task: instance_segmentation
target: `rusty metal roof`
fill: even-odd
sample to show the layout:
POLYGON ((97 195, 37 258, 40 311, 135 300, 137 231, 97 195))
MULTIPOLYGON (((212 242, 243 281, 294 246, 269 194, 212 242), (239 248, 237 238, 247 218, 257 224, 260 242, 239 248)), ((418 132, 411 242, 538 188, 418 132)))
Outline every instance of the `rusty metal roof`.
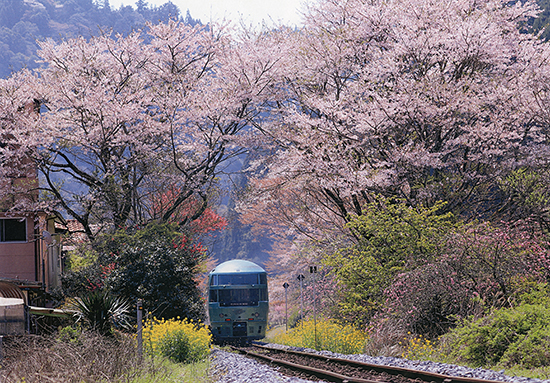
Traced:
POLYGON ((21 289, 15 285, 11 283, 3 281, 0 281, 0 297, 9 298, 16 298, 25 300, 25 297, 21 289))

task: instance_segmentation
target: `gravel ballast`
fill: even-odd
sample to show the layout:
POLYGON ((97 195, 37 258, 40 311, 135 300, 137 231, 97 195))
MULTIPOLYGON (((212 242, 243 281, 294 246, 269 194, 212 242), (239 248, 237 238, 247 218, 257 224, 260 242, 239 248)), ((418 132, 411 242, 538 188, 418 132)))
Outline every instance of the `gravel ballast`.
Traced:
POLYGON ((212 352, 211 363, 211 374, 217 383, 279 383, 283 382, 302 383, 313 383, 312 381, 296 378, 284 376, 274 368, 258 362, 239 354, 216 349, 212 352))
MULTIPOLYGON (((303 383, 310 383, 314 381, 284 376, 277 369, 250 359, 242 355, 218 349, 215 349, 212 354, 211 371, 216 383, 278 383, 282 382, 303 383)), ((412 361, 400 358, 388 357, 371 357, 363 354, 345 355, 324 351, 317 353, 329 356, 349 359, 372 364, 392 366, 413 369, 447 375, 467 377, 497 381, 525 383, 550 383, 550 380, 545 380, 508 376, 502 371, 498 372, 479 368, 475 369, 460 366, 424 361, 412 361)), ((287 348, 300 351, 315 352, 314 350, 271 344, 266 346, 281 348, 287 348)))

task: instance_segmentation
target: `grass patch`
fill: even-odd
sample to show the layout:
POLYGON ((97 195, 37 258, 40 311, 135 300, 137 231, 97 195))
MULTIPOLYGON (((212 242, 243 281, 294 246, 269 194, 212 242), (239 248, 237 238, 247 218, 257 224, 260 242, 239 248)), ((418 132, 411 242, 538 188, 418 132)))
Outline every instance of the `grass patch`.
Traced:
POLYGON ((29 335, 3 338, 3 358, 0 365, 0 382, 5 383, 81 383, 86 382, 109 383, 148 383, 159 382, 210 383, 208 359, 185 364, 174 362, 165 357, 158 356, 152 357, 146 354, 141 360, 137 352, 134 336, 127 334, 118 334, 114 337, 105 337, 91 332, 69 331, 65 329, 57 334, 45 336, 29 335))
POLYGON ((528 369, 517 367, 512 367, 505 370, 505 374, 509 376, 521 377, 534 378, 544 380, 550 379, 550 366, 546 366, 544 367, 540 367, 536 368, 528 369))
POLYGON ((139 361, 133 337, 121 334, 116 337, 105 337, 92 332, 77 332, 68 337, 66 333, 56 335, 43 336, 31 335, 12 337, 4 337, 3 357, 0 372, 0 380, 4 383, 24 383, 61 382, 65 383, 98 382, 122 382, 125 376, 138 375, 143 368, 143 364, 139 361))
POLYGON ((209 376, 209 371, 210 365, 209 361, 205 361, 186 364, 176 363, 168 359, 162 359, 164 360, 157 361, 155 366, 149 371, 142 371, 142 374, 128 381, 128 383, 209 383, 213 381, 209 376))

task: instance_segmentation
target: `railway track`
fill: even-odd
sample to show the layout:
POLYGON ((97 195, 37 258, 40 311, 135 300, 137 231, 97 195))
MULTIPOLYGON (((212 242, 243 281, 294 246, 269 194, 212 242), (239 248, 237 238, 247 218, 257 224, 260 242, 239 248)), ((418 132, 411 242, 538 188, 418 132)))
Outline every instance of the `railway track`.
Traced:
POLYGON ((253 345, 248 347, 232 347, 234 350, 269 364, 274 364, 282 368, 282 372, 294 376, 311 379, 313 378, 326 381, 348 383, 417 383, 422 382, 445 383, 498 383, 493 381, 471 378, 450 376, 396 367, 377 365, 337 358, 311 353, 274 348, 260 345, 253 345))

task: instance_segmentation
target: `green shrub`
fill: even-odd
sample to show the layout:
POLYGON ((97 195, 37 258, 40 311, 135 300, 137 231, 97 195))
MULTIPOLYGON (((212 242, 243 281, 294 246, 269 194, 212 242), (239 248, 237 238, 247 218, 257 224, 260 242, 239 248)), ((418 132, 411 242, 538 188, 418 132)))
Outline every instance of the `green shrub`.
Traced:
POLYGON ((80 328, 74 328, 70 326, 65 326, 67 327, 60 328, 58 332, 57 339, 60 342, 66 342, 75 344, 79 344, 81 335, 82 332, 80 328))
POLYGON ((513 291, 511 298, 517 305, 523 304, 540 305, 546 305, 550 300, 550 286, 546 283, 542 283, 530 280, 520 279, 514 283, 512 287, 513 291))
POLYGON ((476 367, 509 367, 517 365, 526 368, 532 368, 550 365, 550 308, 545 305, 538 305, 524 304, 512 309, 502 309, 494 311, 491 315, 478 320, 469 320, 446 335, 442 339, 440 352, 461 363, 466 363, 476 367))
POLYGON ((550 328, 546 326, 542 328, 535 328, 528 332, 526 336, 511 344, 502 357, 500 363, 500 365, 508 367, 514 366, 518 366, 526 368, 536 368, 550 365, 550 328))
POLYGON ((170 359, 176 362, 183 363, 187 362, 195 358, 191 358, 191 346, 187 335, 184 330, 179 330, 166 334, 160 341, 158 347, 161 354, 170 359))

